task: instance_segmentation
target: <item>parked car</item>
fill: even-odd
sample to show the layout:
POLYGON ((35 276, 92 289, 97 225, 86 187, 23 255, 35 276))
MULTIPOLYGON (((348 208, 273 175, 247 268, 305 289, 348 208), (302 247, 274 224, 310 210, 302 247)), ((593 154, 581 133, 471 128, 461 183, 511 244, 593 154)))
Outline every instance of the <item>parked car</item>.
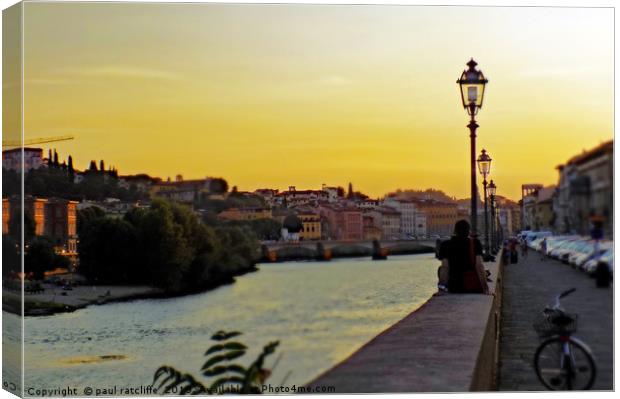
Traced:
POLYGON ((572 266, 581 270, 584 270, 584 266, 586 262, 598 256, 600 256, 608 250, 613 248, 613 241, 601 241, 599 244, 599 249, 598 253, 595 253, 594 248, 594 241, 589 241, 589 250, 586 252, 577 254, 573 254, 569 256, 569 262, 572 266))
POLYGON ((595 274, 599 261, 607 264, 610 269, 610 271, 613 275, 613 268, 614 264, 613 255, 613 247, 604 251, 598 259, 594 258, 589 260, 584 264, 583 268, 585 272, 592 276, 595 274))
POLYGON ((552 258, 556 259, 560 259, 562 254, 572 245, 579 240, 579 237, 572 237, 561 241, 550 250, 548 248, 547 254, 552 258))

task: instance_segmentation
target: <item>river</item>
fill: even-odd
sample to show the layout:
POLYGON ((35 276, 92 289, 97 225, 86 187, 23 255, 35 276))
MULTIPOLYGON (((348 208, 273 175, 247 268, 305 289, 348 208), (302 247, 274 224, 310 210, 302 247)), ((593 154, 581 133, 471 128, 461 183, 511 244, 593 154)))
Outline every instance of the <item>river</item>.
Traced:
POLYGON ((103 388, 114 386, 130 387, 150 384, 155 370, 161 365, 171 365, 204 380, 199 371, 205 359, 204 352, 212 343, 209 338, 217 330, 237 330, 245 333, 238 338, 252 349, 238 362, 248 365, 264 345, 273 340, 281 341, 276 353, 265 362, 269 368, 280 354, 281 358, 269 381, 275 385, 285 381, 285 385, 304 384, 345 358, 376 335, 423 304, 435 291, 437 261, 430 254, 394 256, 385 261, 373 261, 369 258, 339 259, 328 262, 290 262, 259 265, 260 271, 239 277, 235 283, 206 293, 168 299, 152 299, 93 306, 70 313, 41 317, 28 317, 25 321, 25 388, 76 387, 81 395, 84 387, 103 388), (106 360, 101 360, 100 356, 111 356, 106 360))

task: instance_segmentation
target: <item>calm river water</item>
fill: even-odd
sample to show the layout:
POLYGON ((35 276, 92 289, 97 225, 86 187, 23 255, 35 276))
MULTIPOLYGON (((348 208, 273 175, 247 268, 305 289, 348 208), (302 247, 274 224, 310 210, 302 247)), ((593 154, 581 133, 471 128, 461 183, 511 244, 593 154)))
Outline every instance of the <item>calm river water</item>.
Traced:
POLYGON ((72 313, 45 317, 25 318, 26 387, 49 388, 64 386, 77 387, 81 395, 84 387, 136 386, 150 384, 155 370, 161 365, 172 365, 199 378, 205 350, 212 344, 209 338, 216 330, 238 330, 244 333, 239 339, 253 349, 241 359, 240 363, 249 364, 263 345, 275 339, 281 342, 276 354, 269 358, 266 365, 271 366, 280 353, 281 359, 270 380, 273 385, 280 384, 288 374, 285 385, 306 383, 350 354, 383 330, 423 304, 435 290, 437 261, 430 255, 397 256, 378 262, 365 258, 335 260, 331 262, 292 262, 260 265, 260 271, 239 277, 236 283, 206 293, 171 299, 143 300, 89 307, 72 313), (117 360, 94 361, 98 356, 118 355, 117 360))

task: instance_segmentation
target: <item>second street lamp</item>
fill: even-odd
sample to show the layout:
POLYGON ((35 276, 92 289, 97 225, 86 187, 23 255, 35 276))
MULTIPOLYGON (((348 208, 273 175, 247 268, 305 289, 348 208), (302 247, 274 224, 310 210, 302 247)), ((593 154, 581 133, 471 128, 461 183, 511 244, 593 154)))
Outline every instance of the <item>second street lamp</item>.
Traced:
POLYGON ((492 179, 489 184, 487 189, 491 204, 491 221, 492 225, 491 229, 492 233, 492 241, 495 248, 498 246, 497 240, 497 236, 495 228, 496 228, 495 211, 495 200, 496 186, 492 179))
POLYGON ((475 116, 482 107, 485 89, 485 87, 488 82, 482 72, 476 69, 477 63, 472 59, 467 63, 468 69, 463 71, 462 75, 457 81, 460 87, 462 102, 464 107, 470 115, 470 122, 467 126, 470 130, 471 152, 470 157, 471 165, 471 214, 470 218, 471 228, 471 236, 477 236, 477 206, 476 167, 476 151, 475 147, 476 131, 478 124, 476 123, 475 116))
POLYGON ((487 153, 485 149, 482 149, 481 153, 477 160, 479 171, 483 178, 484 206, 484 229, 485 257, 487 261, 491 259, 489 241, 488 211, 487 198, 487 177, 490 173, 491 167, 491 163, 492 159, 487 153))

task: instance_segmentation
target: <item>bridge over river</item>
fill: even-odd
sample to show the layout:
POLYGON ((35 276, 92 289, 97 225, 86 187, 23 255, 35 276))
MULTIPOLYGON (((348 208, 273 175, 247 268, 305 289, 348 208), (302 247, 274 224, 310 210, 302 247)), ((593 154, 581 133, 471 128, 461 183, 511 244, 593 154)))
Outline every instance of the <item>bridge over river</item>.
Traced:
POLYGON ((386 240, 382 241, 364 240, 355 241, 333 240, 327 240, 325 241, 272 242, 263 242, 262 249, 263 258, 270 261, 283 260, 306 259, 319 259, 323 260, 335 257, 372 256, 383 257, 391 255, 408 254, 429 253, 435 251, 435 240, 386 240))

